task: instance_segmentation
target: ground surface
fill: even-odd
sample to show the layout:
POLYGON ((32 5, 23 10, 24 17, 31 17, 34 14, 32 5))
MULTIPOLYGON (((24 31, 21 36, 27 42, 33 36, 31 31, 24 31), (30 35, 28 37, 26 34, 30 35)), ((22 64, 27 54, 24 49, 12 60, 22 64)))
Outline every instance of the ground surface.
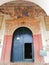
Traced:
POLYGON ((28 63, 24 62, 26 63, 20 62, 21 63, 16 62, 18 63, 0 63, 0 65, 49 65, 49 64, 41 63, 28 63))

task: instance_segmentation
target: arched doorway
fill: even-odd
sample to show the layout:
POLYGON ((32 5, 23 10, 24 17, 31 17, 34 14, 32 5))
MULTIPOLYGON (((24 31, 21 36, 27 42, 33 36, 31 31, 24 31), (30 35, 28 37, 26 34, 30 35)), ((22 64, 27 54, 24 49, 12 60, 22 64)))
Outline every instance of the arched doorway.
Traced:
POLYGON ((34 60, 34 49, 33 38, 31 30, 25 27, 21 27, 17 29, 16 29, 13 35, 12 46, 11 58, 11 62, 19 62, 23 61, 28 62, 33 62, 34 60))

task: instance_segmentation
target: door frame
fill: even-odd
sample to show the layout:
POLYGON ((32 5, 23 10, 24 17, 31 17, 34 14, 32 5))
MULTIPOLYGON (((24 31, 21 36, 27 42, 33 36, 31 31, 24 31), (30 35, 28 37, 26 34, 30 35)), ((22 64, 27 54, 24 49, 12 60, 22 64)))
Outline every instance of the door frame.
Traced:
MULTIPOLYGON (((32 42, 33 43, 31 43, 33 48, 32 48, 33 50, 32 51, 32 55, 34 52, 33 49, 34 50, 34 45, 33 40, 33 35, 32 31, 27 27, 23 26, 18 28, 14 31, 13 36, 17 29, 18 30, 20 28, 24 28, 29 29, 27 30, 31 32, 32 42)), ((23 61, 21 62, 28 62, 26 61, 30 62, 34 62, 35 61, 30 61, 33 59, 33 54, 32 57, 32 59, 24 59, 24 44, 23 47, 23 61)), ((12 39, 12 47, 13 45, 13 37, 12 39)), ((12 51, 13 47, 11 50, 11 54, 12 53, 12 51)), ((12 56, 13 55, 11 55, 11 56, 12 56)))

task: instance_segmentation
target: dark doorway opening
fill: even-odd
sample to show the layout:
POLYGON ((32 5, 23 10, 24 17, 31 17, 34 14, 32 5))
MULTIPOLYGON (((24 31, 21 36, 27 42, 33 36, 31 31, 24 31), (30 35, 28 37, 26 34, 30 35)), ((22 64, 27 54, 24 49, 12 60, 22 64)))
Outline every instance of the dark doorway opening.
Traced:
POLYGON ((17 29, 14 31, 12 42, 11 56, 11 62, 34 62, 34 48, 33 39, 33 35, 30 29, 26 27, 21 27, 17 29))
POLYGON ((32 43, 25 43, 24 48, 24 58, 27 59, 32 59, 32 43))

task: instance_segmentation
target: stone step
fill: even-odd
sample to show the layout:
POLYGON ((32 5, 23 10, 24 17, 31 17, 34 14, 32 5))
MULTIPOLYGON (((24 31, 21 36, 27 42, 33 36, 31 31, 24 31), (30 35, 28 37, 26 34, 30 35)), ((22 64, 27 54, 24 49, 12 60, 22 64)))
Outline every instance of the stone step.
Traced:
POLYGON ((30 63, 22 62, 19 62, 15 63, 0 63, 0 65, 49 65, 49 64, 43 63, 30 63))

